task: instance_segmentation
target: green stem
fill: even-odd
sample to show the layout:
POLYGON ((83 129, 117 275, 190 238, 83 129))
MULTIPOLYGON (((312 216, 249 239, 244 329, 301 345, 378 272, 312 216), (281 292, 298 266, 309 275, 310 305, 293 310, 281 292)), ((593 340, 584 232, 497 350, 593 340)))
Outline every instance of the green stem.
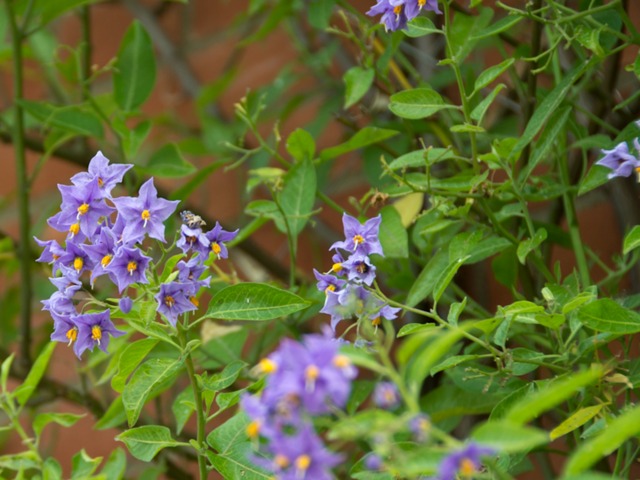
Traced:
MULTIPOLYGON (((198 385, 193 360, 190 351, 185 354, 185 363, 190 381, 194 394, 196 407, 197 427, 197 435, 196 439, 198 446, 198 452, 197 450, 200 480, 204 480, 208 478, 206 459, 203 453, 205 446, 205 433, 206 417, 203 406, 202 393, 198 385)), ((184 351, 186 344, 186 334, 181 325, 178 328, 180 343, 184 351)))
POLYGON ((18 27, 11 0, 5 0, 5 6, 11 32, 13 57, 14 121, 12 136, 15 155, 17 183, 17 197, 19 221, 19 231, 18 254, 20 261, 20 327, 21 341, 20 348, 21 360, 25 366, 29 366, 31 362, 30 348, 31 342, 31 304, 32 290, 30 244, 29 184, 27 174, 25 149, 24 114, 21 102, 23 98, 23 66, 22 49, 23 33, 18 27))

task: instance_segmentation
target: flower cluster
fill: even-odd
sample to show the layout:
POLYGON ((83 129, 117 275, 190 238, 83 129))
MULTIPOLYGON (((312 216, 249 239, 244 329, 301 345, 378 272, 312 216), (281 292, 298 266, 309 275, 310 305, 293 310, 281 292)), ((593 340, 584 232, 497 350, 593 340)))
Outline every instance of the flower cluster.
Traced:
POLYGON ((433 11, 437 13, 441 13, 438 7, 437 0, 377 0, 377 3, 366 13, 371 16, 381 15, 380 23, 384 25, 386 31, 395 31, 399 29, 405 29, 408 22, 420 14, 423 8, 428 11, 433 11))
POLYGON ((465 478, 471 478, 479 471, 482 464, 481 459, 486 456, 494 455, 496 452, 494 449, 474 443, 469 443, 459 450, 453 452, 444 458, 440 464, 438 473, 437 480, 455 480, 460 477, 465 478))
MULTIPOLYGON (((137 197, 113 197, 111 193, 115 186, 122 182, 123 176, 133 165, 112 163, 99 151, 91 161, 86 171, 71 177, 72 185, 58 185, 62 199, 60 211, 47 221, 51 227, 66 234, 66 240, 62 246, 55 240, 42 241, 36 238, 36 242, 45 249, 37 261, 52 264, 53 276, 50 280, 58 288, 48 300, 43 301, 44 309, 50 312, 54 321, 54 331, 50 339, 72 344, 77 357, 97 346, 106 352, 110 336, 119 336, 125 334, 113 326, 108 309, 95 313, 78 313, 76 294, 82 289, 82 276, 87 274, 92 289, 96 279, 105 275, 117 287, 120 295, 136 284, 149 284, 147 273, 153 259, 142 250, 142 242, 148 237, 165 243, 165 220, 174 213, 179 202, 159 198, 153 180, 149 179, 141 186, 137 197)), ((226 232, 218 225, 206 234, 202 233, 200 225, 188 225, 196 238, 205 237, 207 249, 178 264, 177 280, 160 285, 156 297, 158 311, 175 327, 178 315, 197 308, 197 293, 200 288, 209 284, 209 279, 199 280, 205 269, 204 262, 212 250, 219 258, 227 256, 224 242, 233 238, 238 232, 226 232)), ((120 299, 119 306, 123 313, 128 313, 134 303, 125 295, 120 299)))
POLYGON ((367 319, 375 328, 380 324, 382 318, 389 320, 395 319, 401 308, 393 308, 378 299, 365 287, 372 285, 376 275, 376 268, 370 260, 371 254, 383 255, 382 247, 378 238, 381 216, 369 219, 363 225, 355 218, 344 213, 343 218, 345 240, 334 243, 329 249, 337 251, 333 257, 333 265, 330 271, 324 274, 314 270, 317 281, 317 288, 326 294, 325 302, 321 312, 331 315, 331 328, 335 331, 336 326, 340 321, 355 317, 359 320, 367 319))
POLYGON ((261 361, 257 368, 266 375, 266 384, 260 396, 244 396, 241 401, 242 408, 252 421, 247 428, 248 437, 256 440, 260 437, 266 440, 266 449, 270 459, 256 458, 256 462, 271 471, 281 480, 320 480, 332 478, 330 470, 341 462, 341 457, 328 450, 310 422, 310 416, 329 414, 335 409, 344 407, 351 391, 351 381, 358 373, 347 357, 339 353, 340 342, 332 337, 331 331, 324 334, 306 335, 300 343, 290 339, 284 339, 277 350, 261 361))
POLYGON ((622 142, 610 150, 602 150, 604 156, 595 163, 608 168, 613 171, 607 175, 609 179, 617 177, 626 177, 630 176, 635 172, 638 176, 640 182, 640 140, 634 140, 635 154, 630 153, 627 142, 622 142))

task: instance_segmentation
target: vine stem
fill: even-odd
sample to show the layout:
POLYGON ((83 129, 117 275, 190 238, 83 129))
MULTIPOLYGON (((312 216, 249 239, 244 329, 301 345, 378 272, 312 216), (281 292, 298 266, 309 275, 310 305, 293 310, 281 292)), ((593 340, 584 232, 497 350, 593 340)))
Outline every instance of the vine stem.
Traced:
POLYGON ((205 430, 206 418, 203 406, 202 393, 199 387, 195 372, 195 369, 192 357, 191 352, 186 352, 186 334, 182 327, 179 327, 179 338, 185 357, 185 364, 187 369, 188 375, 194 394, 196 409, 197 430, 196 439, 198 446, 197 458, 199 470, 200 480, 206 480, 208 476, 207 469, 206 459, 203 453, 203 448, 205 440, 205 430))
POLYGON ((25 146, 24 119, 24 112, 21 103, 23 99, 23 70, 22 43, 24 36, 22 31, 18 26, 11 0, 4 0, 12 38, 13 64, 13 89, 14 121, 12 139, 14 146, 18 192, 17 197, 19 221, 19 232, 18 253, 20 261, 20 327, 21 341, 20 346, 21 362, 26 366, 30 366, 31 362, 30 348, 31 342, 31 303, 32 291, 30 243, 29 184, 27 174, 25 146))

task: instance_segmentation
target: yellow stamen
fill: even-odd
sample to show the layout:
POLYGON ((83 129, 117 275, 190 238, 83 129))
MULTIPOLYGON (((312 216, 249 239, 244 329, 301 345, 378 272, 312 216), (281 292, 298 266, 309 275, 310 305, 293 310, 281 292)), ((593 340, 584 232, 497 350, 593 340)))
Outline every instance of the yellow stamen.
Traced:
POLYGON ((376 327, 378 327, 381 323, 381 317, 378 316, 372 320, 372 325, 376 327))
POLYGON ((100 341, 102 338, 102 333, 101 329, 99 325, 94 325, 92 328, 91 333, 92 331, 92 337, 91 335, 92 340, 96 341, 98 345, 100 345, 100 341))
POLYGON ((146 210, 146 209, 141 212, 141 217, 144 221, 143 227, 146 227, 147 223, 151 216, 149 210, 146 210))
POLYGON ((73 223, 69 228, 69 232, 70 232, 72 237, 76 235, 80 232, 80 227, 79 223, 73 223))
POLYGON ((314 390, 315 382, 319 376, 320 371, 316 365, 311 365, 306 368, 305 372, 306 384, 305 383, 306 390, 310 392, 314 390))
POLYGON ((342 263, 334 263, 331 268, 331 271, 334 273, 339 273, 342 269, 342 263))
POLYGON ((268 374, 274 373, 277 369, 277 364, 272 360, 267 358, 263 358, 265 359, 260 360, 259 365, 258 365, 261 372, 268 374))
POLYGON ((54 260, 56 260, 60 258, 60 256, 56 254, 52 254, 53 261, 54 260))
POLYGON ((336 355, 333 360, 333 363, 336 367, 341 369, 349 367, 351 364, 350 359, 344 355, 336 355))
POLYGON ((78 272, 83 269, 84 262, 82 257, 76 257, 73 262, 73 268, 78 272))
POLYGON ((211 245, 211 249, 215 255, 219 257, 221 251, 221 247, 220 246, 217 242, 213 242, 211 245))
POLYGON ((88 212, 90 208, 88 204, 84 203, 77 208, 78 216, 77 215, 78 219, 81 215, 85 215, 88 212))
POLYGON ((169 295, 166 295, 164 299, 164 302, 167 307, 171 308, 175 303, 175 301, 173 297, 169 295))
POLYGON ((197 238, 194 236, 187 236, 186 239, 187 242, 192 245, 196 242, 197 238))
POLYGON ((73 327, 67 331, 66 336, 66 337, 69 341, 68 345, 71 346, 73 342, 77 340, 78 329, 75 326, 73 327))
MULTIPOLYGON (((355 246, 357 246, 362 243, 364 243, 364 238, 360 235, 358 234, 353 237, 353 239, 355 246)), ((397 7, 395 7, 394 11, 399 8, 401 9, 401 6, 397 7)))
POLYGON ((326 287, 325 292, 327 295, 330 291, 331 292, 335 291, 336 288, 335 285, 331 285, 331 284, 326 287))
POLYGON ((274 457, 274 463, 279 467, 283 469, 289 466, 290 462, 288 458, 281 454, 279 454, 274 457))
POLYGON ((420 9, 426 4, 426 0, 418 0, 418 5, 420 9))
POLYGON ((199 307, 199 300, 194 296, 192 296, 188 298, 194 306, 199 307))
POLYGON ((301 455, 296 459, 295 463, 297 470, 303 471, 303 472, 307 470, 310 466, 311 462, 311 457, 308 455, 301 455))
POLYGON ((129 273, 131 277, 136 270, 137 270, 138 266, 137 262, 135 261, 130 261, 127 265, 127 270, 129 273))
POLYGON ((101 260, 101 264, 103 268, 107 267, 111 261, 112 259, 112 255, 110 254, 106 254, 101 260))
POLYGON ((102 178, 98 177, 97 182, 99 187, 102 187, 104 184, 104 180, 102 178))
POLYGON ((459 473, 464 477, 470 477, 476 472, 476 468, 474 463, 471 459, 467 458, 463 458, 460 463, 459 473))
POLYGON ((250 423, 246 428, 246 432, 248 437, 252 439, 256 438, 258 436, 260 429, 261 426, 259 421, 255 420, 250 423))
POLYGON ((397 15, 395 16, 399 16, 402 11, 402 5, 397 5, 399 6, 394 7, 393 12, 397 15))

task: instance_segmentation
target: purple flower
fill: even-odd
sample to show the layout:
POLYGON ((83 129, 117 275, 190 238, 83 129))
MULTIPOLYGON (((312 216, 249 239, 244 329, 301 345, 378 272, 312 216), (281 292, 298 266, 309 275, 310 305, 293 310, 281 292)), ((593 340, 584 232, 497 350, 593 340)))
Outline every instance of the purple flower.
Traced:
POLYGON ((344 232, 346 240, 335 242, 329 249, 335 249, 340 248, 352 253, 359 253, 365 255, 377 254, 383 255, 382 247, 378 238, 380 224, 382 219, 380 215, 366 221, 363 226, 356 218, 350 216, 345 213, 343 219, 344 232))
POLYGON ((67 243, 65 252, 58 259, 60 265, 67 267, 75 271, 78 276, 80 275, 85 271, 93 269, 94 265, 92 261, 85 251, 82 249, 80 245, 73 243, 67 243))
POLYGON ((165 242, 164 233, 165 228, 163 222, 176 210, 179 200, 171 201, 157 197, 157 190, 154 185, 152 177, 140 187, 139 197, 126 197, 114 198, 113 201, 119 213, 123 218, 125 225, 122 235, 125 242, 143 240, 145 233, 152 238, 165 242))
POLYGON ((179 315, 188 311, 192 311, 198 309, 194 302, 190 300, 183 284, 175 282, 161 284, 159 293, 155 295, 158 304, 157 311, 165 316, 171 325, 175 327, 179 315))
POLYGON ((146 276, 146 270, 151 260, 151 258, 142 254, 140 250, 136 248, 123 247, 119 248, 105 269, 105 270, 115 282, 118 286, 120 293, 131 284, 138 283, 148 283, 146 276))
POLYGON ((66 236, 67 243, 74 243, 81 244, 86 238, 86 234, 81 231, 80 227, 80 223, 77 219, 72 222, 74 223, 69 223, 68 218, 66 221, 64 212, 59 212, 47 220, 48 225, 58 231, 67 233, 67 238, 66 236))
MULTIPOLYGON (((98 180, 95 179, 90 182, 78 186, 58 185, 62 198, 61 211, 56 218, 56 223, 60 231, 68 230, 73 234, 75 230, 75 224, 78 224, 80 231, 90 238, 94 235, 99 226, 99 221, 101 217, 108 217, 114 211, 113 207, 108 206, 103 199, 102 193, 98 186, 98 180)), ((50 222, 50 226, 56 227, 50 222)))
POLYGON ((130 312, 133 306, 133 302, 130 297, 126 296, 123 296, 119 301, 119 305, 120 311, 124 314, 126 314, 130 312))
POLYGON ((88 166, 88 172, 81 172, 75 175, 71 179, 72 183, 77 186, 82 186, 95 180, 102 196, 110 198, 110 192, 117 184, 121 183, 124 175, 134 165, 130 164, 109 164, 109 160, 99 150, 95 155, 91 160, 88 166))
POLYGON ((59 258, 65 253, 65 249, 62 248, 56 240, 42 241, 35 237, 33 237, 36 242, 39 246, 44 248, 42 253, 36 261, 41 262, 52 263, 52 269, 54 275, 59 267, 59 258))
POLYGON ((455 480, 459 475, 465 478, 469 478, 478 471, 482 464, 481 457, 496 454, 496 450, 473 443, 469 443, 460 450, 454 452, 445 457, 440 464, 437 480, 455 480))
POLYGON ((404 0, 377 0, 376 5, 372 6, 370 10, 366 12, 367 15, 372 16, 381 15, 380 23, 385 26, 385 31, 394 31, 406 28, 408 19, 405 11, 404 0))
POLYGON ((111 230, 105 227, 100 232, 96 239, 95 243, 91 245, 86 244, 82 245, 82 248, 90 258, 94 266, 92 270, 90 279, 92 287, 96 278, 109 273, 112 282, 117 283, 116 277, 113 273, 106 270, 116 254, 116 240, 115 236, 111 230))
POLYGON ((176 246, 182 250, 185 254, 192 249, 200 254, 200 256, 206 259, 209 253, 210 241, 202 231, 201 228, 191 228, 183 223, 181 226, 180 237, 176 244, 176 246))
POLYGON ((333 275, 329 274, 323 274, 314 269, 313 271, 315 276, 318 281, 316 285, 319 290, 326 293, 338 291, 346 284, 345 280, 338 278, 333 275))
POLYGON ((429 416, 425 414, 418 414, 410 419, 409 424, 409 429, 412 433, 415 440, 419 442, 423 442, 427 439, 429 432, 431 429, 431 422, 429 416))
POLYGON ((181 261, 177 264, 178 272, 178 281, 186 286, 185 287, 190 296, 196 295, 196 294, 201 287, 209 287, 211 279, 210 275, 200 281, 201 274, 207 269, 199 260, 203 259, 199 256, 190 258, 188 262, 181 261))
POLYGON ((51 315, 54 321, 54 330, 50 336, 50 340, 59 342, 66 343, 70 346, 77 341, 79 328, 75 320, 78 316, 69 314, 59 314, 51 310, 51 315))
POLYGON ((81 358, 82 353, 86 350, 93 350, 96 345, 107 354, 107 348, 111 337, 116 337, 124 335, 124 331, 117 330, 110 319, 109 310, 96 313, 80 314, 75 317, 75 322, 78 328, 77 339, 74 350, 78 358, 81 358))
POLYGON ((376 406, 385 409, 392 409, 398 406, 400 401, 398 390, 395 384, 391 382, 384 381, 376 384, 373 395, 373 399, 376 406))
POLYGON ((369 256, 357 253, 350 256, 342 265, 347 272, 347 277, 349 281, 354 281, 359 283, 363 283, 370 286, 376 278, 376 268, 370 261, 369 256))
MULTIPOLYGON (((629 152, 628 146, 626 142, 622 142, 611 150, 602 150, 604 157, 597 161, 596 164, 609 168, 613 171, 607 175, 609 179, 622 176, 627 177, 631 175, 635 172, 640 172, 640 160, 629 152)), ((637 151, 640 151, 640 144, 637 138, 634 142, 637 151)))
POLYGON ((231 241, 237 236, 239 231, 238 229, 232 232, 227 231, 223 229, 219 222, 216 222, 214 228, 205 234, 210 243, 210 249, 218 259, 224 259, 228 258, 228 250, 225 243, 231 241))
POLYGON ((279 480, 333 480, 331 469, 341 463, 342 457, 326 449, 321 439, 309 424, 305 424, 292 435, 281 433, 267 446, 274 459, 266 467, 271 469, 279 480))
POLYGON ((62 276, 49 278, 50 282, 55 285, 59 292, 68 298, 72 298, 77 291, 81 289, 82 284, 76 271, 68 267, 61 266, 62 276))
POLYGON ((378 471, 382 469, 383 463, 382 459, 379 455, 371 453, 365 457, 364 462, 364 466, 369 470, 378 471))

